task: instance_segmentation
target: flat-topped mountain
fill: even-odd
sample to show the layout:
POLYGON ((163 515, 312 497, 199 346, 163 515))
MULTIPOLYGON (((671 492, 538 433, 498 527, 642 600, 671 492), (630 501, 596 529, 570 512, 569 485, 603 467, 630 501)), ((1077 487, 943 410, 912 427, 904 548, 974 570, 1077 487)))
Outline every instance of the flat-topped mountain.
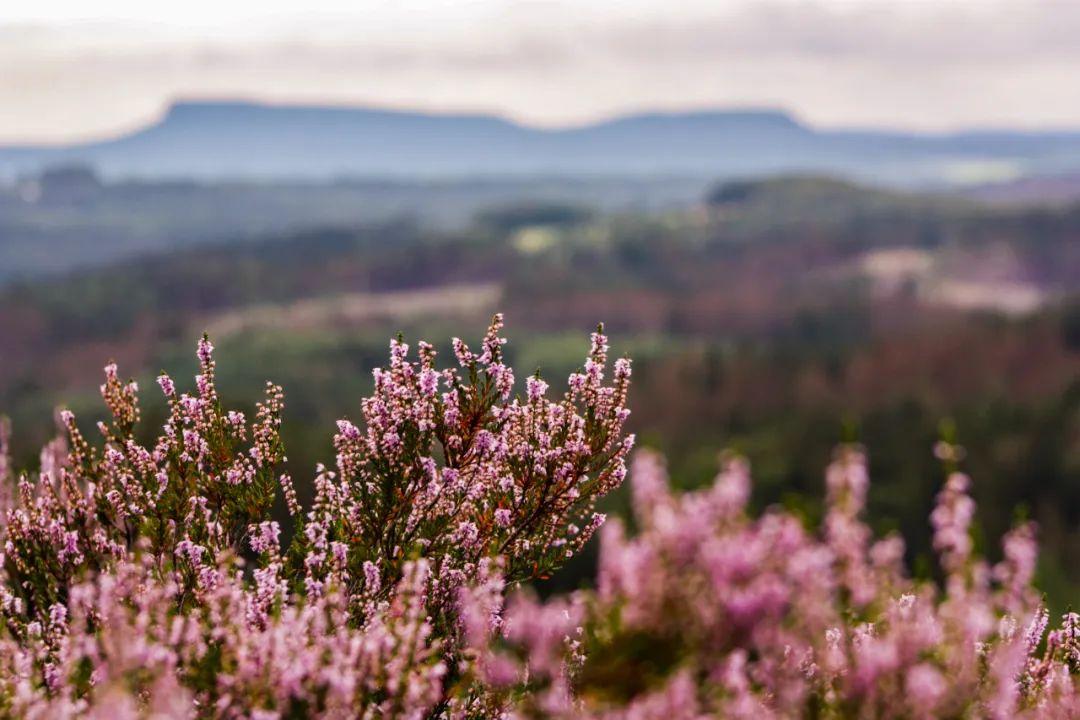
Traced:
POLYGON ((981 181, 1080 168, 1080 132, 975 132, 934 134, 814 129, 777 110, 744 110, 638 114, 584 126, 556 130, 528 127, 492 115, 424 113, 363 108, 272 105, 243 102, 178 102, 156 124, 112 140, 60 147, 0 147, 0 176, 34 173, 51 164, 82 163, 94 166, 106 177, 161 177, 285 179, 325 179, 343 176, 422 178, 543 175, 667 175, 717 177, 799 171, 843 173, 890 182, 936 182, 981 181))

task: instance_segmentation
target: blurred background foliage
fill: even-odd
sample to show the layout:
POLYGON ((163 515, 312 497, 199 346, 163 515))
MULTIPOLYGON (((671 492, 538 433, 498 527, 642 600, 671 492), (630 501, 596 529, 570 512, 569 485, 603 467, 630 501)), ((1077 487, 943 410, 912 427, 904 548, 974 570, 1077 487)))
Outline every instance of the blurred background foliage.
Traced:
MULTIPOLYGON (((195 370, 194 341, 206 330, 218 347, 219 385, 228 403, 250 411, 268 378, 285 386, 288 464, 304 499, 317 462, 332 464, 334 419, 359 416, 359 403, 394 334, 435 342, 448 362, 451 335, 476 341, 496 308, 507 314, 510 358, 520 379, 537 369, 557 388, 585 356, 588 331, 604 320, 615 352, 635 358, 632 427, 641 443, 664 450, 677 485, 690 488, 710 480, 726 447, 745 454, 753 464, 756 507, 783 504, 814 522, 821 516, 824 469, 837 442, 855 440, 868 447, 872 477, 868 519, 878 532, 903 531, 913 572, 932 573, 927 517, 943 474, 931 451, 944 421, 954 427, 979 505, 980 540, 995 557, 997 540, 1020 513, 1038 521, 1043 552, 1038 581, 1057 607, 1080 586, 1080 445, 1080 204, 990 203, 971 195, 899 193, 823 177, 796 176, 716 184, 688 203, 607 203, 611 186, 580 181, 553 194, 535 186, 502 199, 468 185, 441 188, 432 218, 384 201, 412 190, 396 185, 346 185, 324 194, 300 190, 326 206, 291 215, 280 203, 299 202, 290 186, 214 187, 183 183, 130 183, 59 194, 6 217, 6 249, 33 247, 60 270, 7 276, 0 290, 0 409, 15 420, 17 460, 28 467, 51 432, 53 407, 68 403, 87 427, 102 411, 95 390, 105 361, 114 360, 143 386, 144 430, 149 436, 160 426, 164 410, 152 377, 163 368, 187 386, 195 370), (226 233, 196 237, 176 221, 212 190, 229 215, 226 233), (132 253, 125 243, 139 223, 161 240, 132 253), (329 204, 379 207, 379 212, 334 215, 329 204), (118 193, 126 193, 116 234, 108 228, 118 193), (446 221, 452 198, 470 198, 446 221), (57 245, 31 239, 62 236, 57 245)), ((593 558, 586 552, 544 590, 589 583, 593 558)), ((610 512, 625 513, 628 495, 623 490, 605 502, 610 512)))

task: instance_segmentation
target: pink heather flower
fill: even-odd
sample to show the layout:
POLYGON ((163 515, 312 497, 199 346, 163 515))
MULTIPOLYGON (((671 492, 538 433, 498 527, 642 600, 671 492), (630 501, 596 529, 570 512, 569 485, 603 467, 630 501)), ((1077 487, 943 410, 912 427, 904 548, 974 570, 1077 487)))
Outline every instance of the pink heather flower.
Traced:
POLYGON ((157 377, 157 382, 165 396, 170 398, 175 396, 175 386, 171 378, 167 374, 163 374, 157 377))
POLYGON ((1029 653, 1033 653, 1041 641, 1045 633, 1049 620, 1049 614, 1045 607, 1042 607, 1037 610, 1025 630, 1024 634, 1024 638, 1029 653))
POLYGON ((490 453, 496 448, 496 441, 494 435, 490 432, 486 430, 481 430, 476 435, 474 442, 478 452, 483 453, 490 453))
POLYGON ((526 381, 526 389, 529 402, 538 402, 546 393, 548 388, 548 384, 538 377, 529 377, 526 381))
POLYGON ((362 568, 365 580, 365 591, 371 594, 377 593, 381 588, 381 576, 377 567, 370 561, 364 561, 362 568))
POLYGON ((512 513, 510 509, 504 508, 499 508, 495 510, 494 517, 496 523, 501 527, 509 527, 512 519, 512 513))
POLYGON ((890 535, 876 542, 871 546, 869 554, 872 564, 879 568, 891 568, 898 567, 903 559, 905 548, 904 539, 897 535, 890 535))
POLYGON ((457 530, 454 536, 454 541, 465 547, 471 547, 477 542, 479 535, 479 531, 475 523, 465 521, 458 524, 457 530))
POLYGON ((591 334, 590 338, 591 342, 590 356, 598 363, 602 363, 606 361, 606 355, 609 348, 607 338, 600 330, 591 334))
POLYGON ((482 668, 484 683, 498 689, 507 688, 518 682, 520 674, 520 667, 509 658, 503 655, 495 655, 485 662, 482 668))
POLYGON ((466 344, 457 336, 452 339, 452 345, 454 353, 459 363, 463 367, 467 367, 475 361, 475 357, 468 348, 466 344))
POLYGON ((580 392, 584 389, 587 379, 585 375, 578 373, 574 373, 569 376, 568 383, 571 390, 575 392, 580 392))
POLYGON ((484 365, 500 364, 501 354, 501 346, 507 342, 504 338, 499 337, 499 333, 503 326, 503 315, 497 312, 494 316, 482 343, 483 350, 477 361, 484 365))
POLYGON ((742 511, 749 500, 750 490, 749 464, 741 458, 733 458, 727 462, 722 472, 715 480, 713 497, 722 516, 733 515, 742 511))
POLYGON ((79 538, 78 533, 71 531, 67 531, 63 533, 63 544, 58 553, 59 561, 64 562, 69 560, 75 563, 82 563, 83 556, 79 549, 79 538))
POLYGON ((604 366, 596 361, 590 359, 585 362, 585 376, 590 384, 597 386, 599 385, 603 378, 603 372, 604 366))
POLYGON ((960 473, 954 473, 947 479, 945 487, 938 496, 938 503, 931 515, 931 522, 934 528, 934 548, 940 553, 943 566, 950 572, 956 572, 966 563, 971 553, 973 546, 970 536, 970 526, 975 510, 974 503, 966 493, 970 484, 968 477, 960 473))
POLYGON ((183 409, 189 419, 195 419, 200 413, 202 406, 202 401, 198 398, 187 395, 183 395, 180 401, 183 409))
POLYGON ((278 541, 280 534, 280 525, 275 521, 265 521, 253 527, 250 531, 250 537, 249 542, 253 551, 257 553, 262 553, 270 551, 276 551, 278 548, 278 541))
POLYGON ((55 603, 49 608, 50 618, 50 624, 56 627, 65 626, 68 615, 68 610, 62 603, 55 603))
POLYGON ((400 363, 408 356, 409 345, 397 340, 391 340, 390 344, 391 360, 391 364, 400 363))
POLYGON ((1033 523, 1025 523, 1010 531, 1002 541, 1004 558, 993 570, 994 576, 1002 585, 1005 592, 1004 605, 1006 611, 1015 614, 1021 614, 1026 607, 1032 604, 1033 599, 1030 587, 1035 574, 1038 550, 1033 523))
POLYGON ((282 473, 279 477, 279 485, 281 486, 283 494, 290 516, 297 517, 300 513, 300 508, 296 492, 290 475, 286 473, 282 473))
POLYGON ((502 364, 494 364, 488 367, 488 373, 494 379, 496 388, 501 398, 505 400, 509 397, 512 392, 515 379, 512 369, 502 364))
POLYGON ((947 683, 941 672, 929 663, 921 663, 909 669, 905 682, 905 689, 909 700, 918 714, 925 717, 932 717, 934 710, 947 691, 947 683))
POLYGON ((226 472, 226 481, 231 485, 238 485, 242 483, 246 477, 243 469, 235 466, 230 468, 226 472))
POLYGON ((361 432, 353 423, 343 419, 337 421, 338 430, 341 435, 347 439, 356 441, 361 439, 361 432))
POLYGON ((436 395, 438 388, 439 373, 432 369, 426 368, 420 372, 420 385, 421 391, 424 395, 432 397, 436 395))
POLYGON ((348 546, 340 542, 335 541, 330 543, 331 554, 336 564, 340 567, 345 567, 348 551, 348 546))
POLYGON ((187 560, 196 566, 200 565, 206 552, 205 548, 185 538, 176 545, 175 553, 179 558, 187 560))
POLYGON ((208 338, 204 337, 198 343, 197 355, 201 364, 208 365, 212 362, 212 355, 214 348, 208 338))

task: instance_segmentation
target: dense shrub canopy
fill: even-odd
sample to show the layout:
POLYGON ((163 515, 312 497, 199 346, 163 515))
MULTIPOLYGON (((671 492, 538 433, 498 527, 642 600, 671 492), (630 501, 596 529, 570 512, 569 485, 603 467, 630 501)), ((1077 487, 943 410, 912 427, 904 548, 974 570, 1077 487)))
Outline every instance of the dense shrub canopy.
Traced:
MULTIPOLYGON (((595 332, 585 364, 556 400, 540 376, 529 377, 516 397, 514 373, 504 362, 498 315, 476 352, 454 339, 455 368, 438 369, 434 347, 420 342, 415 356, 397 339, 358 420, 338 422, 334 468, 317 467, 313 502, 301 508, 291 479, 282 472, 282 389, 270 384, 252 419, 224 408, 216 388, 213 346, 202 339, 194 393, 181 393, 169 376, 157 378, 171 411, 159 437, 147 446, 137 441, 138 388, 107 365, 101 393, 113 419, 98 426, 101 442, 90 442, 70 412, 61 413, 64 434, 43 450, 38 472, 16 476, 5 451, 0 451, 4 511, 0 646, 0 713, 12 717, 446 718, 960 717, 1075 716, 1080 709, 1072 678, 1080 668, 1080 618, 1069 613, 1054 630, 1031 584, 1035 561, 1034 528, 1022 524, 1005 539, 1003 562, 991 567, 974 554, 970 531, 973 508, 965 475, 951 473, 931 518, 944 583, 911 580, 904 572, 901 538, 874 539, 861 519, 869 480, 861 449, 841 447, 826 476, 828 512, 819 531, 782 511, 748 517, 749 467, 730 456, 712 488, 681 496, 670 494, 661 458, 642 450, 632 473, 636 532, 631 538, 617 520, 605 526, 597 589, 542 602, 511 589, 527 580, 547 576, 581 548, 604 521, 595 501, 622 483, 633 439, 623 434, 631 363, 608 361, 605 335, 595 332), (288 507, 290 528, 270 519, 276 499, 288 507)), ((942 444, 938 453, 951 464, 958 449, 942 444)))
POLYGON ((252 421, 223 407, 215 385, 215 364, 209 339, 199 342, 196 392, 182 395, 168 375, 157 378, 171 411, 161 435, 148 447, 134 439, 139 414, 136 383, 122 382, 114 365, 107 366, 101 392, 113 420, 99 425, 103 446, 89 443, 70 412, 61 413, 65 434, 43 450, 39 477, 14 479, 4 454, 5 531, 0 703, 13 716, 55 717, 89 712, 237 717, 318 716, 422 717, 434 713, 460 714, 485 695, 472 682, 458 608, 465 587, 498 587, 550 573, 584 544, 603 520, 593 502, 622 481, 632 440, 623 433, 630 361, 616 360, 607 385, 607 340, 597 331, 582 373, 572 375, 564 397, 550 401, 544 380, 528 378, 524 397, 513 398, 514 372, 502 362, 501 317, 496 317, 477 354, 455 338, 456 369, 437 370, 435 349, 421 342, 414 361, 402 341, 392 341, 389 366, 375 371, 375 393, 362 402, 363 426, 341 419, 335 439, 336 469, 318 468, 311 508, 300 508, 291 479, 278 469, 285 455, 278 431, 284 401, 280 387, 269 385, 252 421), (282 529, 269 513, 280 490, 292 516, 291 545, 281 547, 282 529))

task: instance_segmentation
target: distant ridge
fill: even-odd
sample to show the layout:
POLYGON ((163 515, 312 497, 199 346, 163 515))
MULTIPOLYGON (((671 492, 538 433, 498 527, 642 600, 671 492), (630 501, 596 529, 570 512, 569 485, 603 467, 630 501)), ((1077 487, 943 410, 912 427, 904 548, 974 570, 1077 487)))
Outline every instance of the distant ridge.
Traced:
POLYGON ((1080 169, 1080 132, 974 132, 928 135, 893 132, 820 130, 802 124, 785 112, 774 110, 727 110, 636 114, 574 128, 553 130, 527 127, 490 114, 437 114, 368 108, 277 105, 232 101, 186 101, 175 103, 158 123, 112 140, 59 147, 0 147, 0 176, 12 177, 62 163, 89 163, 106 177, 229 179, 331 179, 337 177, 447 178, 468 176, 607 175, 720 177, 798 172, 830 172, 893 183, 934 183, 981 182, 1080 169))

